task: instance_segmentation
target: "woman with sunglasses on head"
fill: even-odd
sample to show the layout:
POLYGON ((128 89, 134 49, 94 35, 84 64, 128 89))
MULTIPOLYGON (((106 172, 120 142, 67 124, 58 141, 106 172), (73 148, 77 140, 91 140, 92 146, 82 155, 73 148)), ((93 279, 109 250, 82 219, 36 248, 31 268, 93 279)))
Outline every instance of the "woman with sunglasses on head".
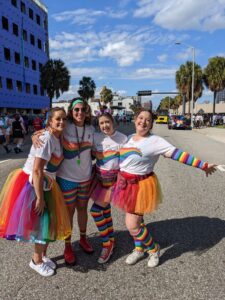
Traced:
POLYGON ((127 143, 120 149, 120 172, 117 177, 117 181, 113 193, 113 204, 117 207, 125 211, 126 214, 125 219, 127 228, 134 240, 135 247, 133 251, 126 259, 126 263, 130 265, 134 264, 145 256, 144 252, 149 253, 148 267, 156 267, 159 263, 159 245, 155 243, 151 235, 143 221, 144 214, 149 213, 156 209, 161 200, 161 196, 160 185, 154 172, 154 167, 160 155, 203 170, 207 176, 215 171, 215 165, 206 163, 175 147, 162 138, 151 133, 153 125, 153 117, 152 112, 145 109, 140 109, 135 115, 135 123, 136 133, 130 136, 127 143))
POLYGON ((63 150, 60 141, 60 137, 66 125, 66 114, 63 108, 55 108, 51 109, 48 119, 48 125, 51 129, 52 135, 47 130, 40 138, 43 144, 41 148, 35 148, 32 145, 28 158, 25 163, 23 169, 17 169, 10 174, 0 194, 0 237, 10 240, 14 240, 34 243, 34 253, 29 266, 41 275, 45 277, 52 276, 57 265, 46 256, 48 243, 57 240, 64 240, 71 235, 71 227, 66 206, 64 202, 63 196, 58 185, 55 180, 55 174, 63 159, 63 150))
POLYGON ((93 183, 94 189, 91 195, 91 197, 94 202, 90 211, 92 216, 99 231, 102 242, 102 250, 99 258, 98 263, 102 264, 107 262, 112 254, 115 243, 113 225, 111 213, 111 207, 110 205, 112 188, 116 180, 119 169, 119 150, 122 144, 123 144, 127 141, 127 137, 114 129, 114 119, 107 108, 103 111, 98 113, 97 118, 99 127, 101 132, 94 134, 93 154, 96 159, 96 175, 93 183))

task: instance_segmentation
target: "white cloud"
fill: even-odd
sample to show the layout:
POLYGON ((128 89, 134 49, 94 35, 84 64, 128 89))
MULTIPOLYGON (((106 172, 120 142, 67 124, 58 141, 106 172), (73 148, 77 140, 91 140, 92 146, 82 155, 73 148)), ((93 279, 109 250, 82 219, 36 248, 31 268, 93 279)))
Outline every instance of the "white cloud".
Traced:
POLYGON ((218 29, 225 29, 225 0, 156 0, 140 0, 138 4, 138 8, 134 12, 134 17, 143 18, 151 17, 156 25, 157 25, 170 30, 184 30, 193 29, 203 31, 207 31, 211 32, 218 29))
POLYGON ((161 54, 163 55, 158 55, 157 58, 160 62, 165 62, 167 60, 168 56, 167 54, 161 54))
POLYGON ((203 92, 203 96, 213 96, 213 92, 207 89, 206 88, 203 92))
POLYGON ((126 78, 129 79, 141 80, 142 79, 170 79, 175 78, 175 73, 177 70, 173 68, 169 69, 149 68, 141 68, 139 69, 138 69, 134 72, 129 74, 126 78))

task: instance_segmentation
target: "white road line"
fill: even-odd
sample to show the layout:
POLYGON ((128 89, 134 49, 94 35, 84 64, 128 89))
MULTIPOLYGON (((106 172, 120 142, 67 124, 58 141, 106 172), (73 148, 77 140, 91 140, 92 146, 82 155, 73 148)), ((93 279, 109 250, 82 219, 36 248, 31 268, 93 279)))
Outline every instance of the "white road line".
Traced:
POLYGON ((8 160, 0 161, 0 164, 6 162, 6 161, 10 161, 12 159, 6 159, 8 160))

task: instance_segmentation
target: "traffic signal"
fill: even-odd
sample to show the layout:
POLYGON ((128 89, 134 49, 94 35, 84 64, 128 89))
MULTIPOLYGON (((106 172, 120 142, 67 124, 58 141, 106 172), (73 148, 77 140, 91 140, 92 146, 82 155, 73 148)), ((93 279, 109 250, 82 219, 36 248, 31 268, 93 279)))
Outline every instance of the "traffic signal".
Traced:
POLYGON ((150 95, 148 96, 152 95, 152 91, 150 90, 146 90, 142 91, 138 91, 137 94, 139 96, 147 96, 150 95))

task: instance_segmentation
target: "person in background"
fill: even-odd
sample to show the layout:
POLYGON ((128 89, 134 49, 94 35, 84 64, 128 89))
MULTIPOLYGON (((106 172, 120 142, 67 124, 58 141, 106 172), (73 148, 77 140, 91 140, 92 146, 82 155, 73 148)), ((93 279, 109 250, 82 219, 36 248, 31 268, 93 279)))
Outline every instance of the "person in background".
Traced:
POLYGON ((14 117, 14 121, 12 123, 12 134, 14 141, 14 143, 17 145, 14 148, 15 153, 17 154, 21 152, 23 152, 21 148, 24 140, 24 135, 26 134, 26 130, 24 126, 23 122, 20 121, 20 115, 18 114, 17 113, 14 117))
POLYGON ((2 144, 6 152, 6 153, 10 153, 10 150, 7 144, 7 142, 5 136, 6 134, 5 123, 3 118, 0 114, 0 145, 2 144))
POLYGON ((41 118, 39 117, 41 116, 36 116, 33 121, 33 125, 34 131, 38 131, 42 129, 43 128, 43 124, 41 123, 43 123, 41 118))

